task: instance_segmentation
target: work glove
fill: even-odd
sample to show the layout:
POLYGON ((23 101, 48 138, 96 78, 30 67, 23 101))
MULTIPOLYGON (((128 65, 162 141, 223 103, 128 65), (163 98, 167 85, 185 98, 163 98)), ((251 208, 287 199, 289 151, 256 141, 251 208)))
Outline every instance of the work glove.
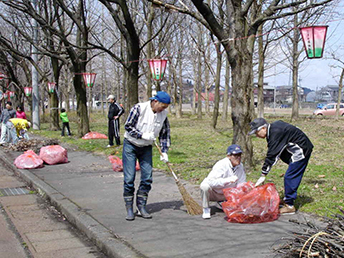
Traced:
POLYGON ((166 153, 162 153, 162 155, 160 155, 160 160, 166 163, 168 162, 168 154, 166 153))
POLYGON ((147 133, 143 133, 142 135, 142 139, 150 141, 154 141, 155 139, 154 132, 151 132, 147 133))
POLYGON ((227 184, 236 183, 238 181, 238 177, 235 175, 232 176, 227 178, 225 178, 225 183, 227 184))
POLYGON ((261 175, 261 176, 257 181, 255 185, 255 187, 259 186, 260 185, 265 181, 266 177, 265 175, 261 175))

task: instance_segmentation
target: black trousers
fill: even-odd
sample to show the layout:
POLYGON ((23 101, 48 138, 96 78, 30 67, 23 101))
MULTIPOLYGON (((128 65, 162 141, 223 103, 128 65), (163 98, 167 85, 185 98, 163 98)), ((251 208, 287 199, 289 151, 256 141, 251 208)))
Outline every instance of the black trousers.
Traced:
POLYGON ((62 126, 61 136, 64 136, 65 128, 67 128, 67 133, 69 137, 71 135, 70 131, 69 122, 64 122, 63 121, 62 126))
POLYGON ((120 134, 119 136, 120 130, 119 123, 119 119, 115 119, 113 120, 109 120, 108 123, 108 131, 109 145, 114 145, 114 142, 113 140, 115 137, 116 145, 120 145, 120 134))

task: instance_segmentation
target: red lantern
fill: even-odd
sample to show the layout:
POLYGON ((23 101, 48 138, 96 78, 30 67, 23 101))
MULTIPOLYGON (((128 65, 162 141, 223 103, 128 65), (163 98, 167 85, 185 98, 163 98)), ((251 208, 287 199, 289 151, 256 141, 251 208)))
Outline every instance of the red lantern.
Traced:
POLYGON ((88 87, 93 87, 93 86, 95 82, 96 77, 96 73, 82 73, 85 86, 88 87))
POLYGON ((312 26, 308 27, 304 27, 300 28, 300 32, 302 37, 307 58, 311 59, 316 58, 320 58, 323 56, 323 52, 325 43, 326 35, 328 26, 312 26))
POLYGON ((6 78, 7 78, 5 74, 1 73, 0 74, 0 80, 2 80, 6 78))
POLYGON ((24 92, 27 97, 31 96, 32 94, 32 87, 24 87, 24 92))
POLYGON ((8 91, 8 96, 11 100, 12 99, 15 97, 15 92, 13 91, 8 91))
POLYGON ((163 79, 167 64, 168 59, 151 59, 149 60, 148 60, 150 68, 151 73, 154 80, 160 81, 163 79))
POLYGON ((48 92, 50 93, 54 93, 56 87, 56 83, 54 82, 48 82, 48 92))

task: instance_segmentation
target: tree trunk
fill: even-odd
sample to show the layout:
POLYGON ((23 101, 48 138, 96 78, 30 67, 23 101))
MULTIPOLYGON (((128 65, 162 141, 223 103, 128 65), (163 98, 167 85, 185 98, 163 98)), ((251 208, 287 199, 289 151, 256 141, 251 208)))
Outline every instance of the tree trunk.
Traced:
POLYGON ((251 84, 252 60, 252 52, 248 52, 246 48, 248 46, 242 43, 245 40, 235 42, 237 55, 230 57, 231 62, 232 80, 232 93, 231 104, 232 112, 233 134, 233 138, 232 143, 235 143, 239 145, 243 148, 243 162, 247 169, 253 167, 253 146, 250 138, 247 134, 249 130, 249 123, 253 120, 253 115, 251 112, 251 94, 252 88, 251 84))
POLYGON ((227 121, 228 113, 228 105, 229 95, 230 71, 230 65, 227 57, 226 59, 226 64, 225 81, 225 88, 223 100, 223 104, 222 119, 223 121, 227 121))
POLYGON ((293 47, 292 58, 293 56, 292 63, 292 74, 293 94, 293 100, 292 111, 291 120, 295 120, 299 118, 299 105, 298 84, 298 75, 299 63, 298 59, 299 55, 298 48, 299 38, 299 34, 296 28, 297 28, 298 20, 298 14, 294 15, 294 27, 293 36, 293 47))
MULTIPOLYGON (((264 68, 265 57, 264 55, 263 36, 258 37, 258 54, 259 58, 258 71, 258 82, 257 101, 258 113, 258 117, 264 117, 264 68)), ((263 25, 260 25, 258 31, 258 35, 262 35, 263 29, 263 25)))
POLYGON ((338 120, 339 118, 339 113, 340 105, 342 97, 343 82, 344 72, 344 68, 342 68, 342 71, 340 76, 338 92, 338 97, 336 110, 336 114, 335 119, 338 120))
POLYGON ((176 117, 178 118, 182 118, 182 112, 183 94, 183 69, 182 71, 183 65, 182 58, 179 58, 179 62, 178 68, 179 74, 178 78, 179 82, 180 83, 176 84, 176 88, 178 100, 176 104, 176 117))
POLYGON ((87 104, 86 94, 86 90, 84 86, 83 85, 82 76, 81 74, 77 74, 74 78, 73 83, 76 95, 77 108, 78 124, 78 131, 77 133, 78 137, 81 137, 90 131, 89 128, 89 121, 86 102, 87 104))
POLYGON ((214 95, 215 93, 214 102, 213 113, 212 122, 212 126, 215 130, 217 123, 217 121, 219 113, 219 108, 220 96, 219 96, 220 80, 221 76, 222 60, 221 46, 220 44, 216 44, 217 52, 216 50, 217 56, 217 64, 216 75, 215 86, 215 90, 214 95))

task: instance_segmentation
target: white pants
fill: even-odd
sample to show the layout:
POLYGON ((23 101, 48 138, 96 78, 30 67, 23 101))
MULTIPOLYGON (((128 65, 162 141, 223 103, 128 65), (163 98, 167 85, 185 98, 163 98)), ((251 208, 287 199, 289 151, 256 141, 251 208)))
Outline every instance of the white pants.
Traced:
POLYGON ((219 194, 221 193, 216 192, 212 189, 208 183, 203 180, 203 181, 200 186, 202 199, 202 204, 203 208, 209 208, 209 201, 226 201, 226 199, 223 193, 219 194))
POLYGON ((1 123, 1 130, 0 143, 2 144, 6 142, 7 138, 7 127, 5 123, 1 123))
POLYGON ((1 128, 1 135, 0 144, 9 143, 16 144, 18 141, 18 139, 15 127, 14 126, 9 120, 6 124, 2 123, 1 128))

